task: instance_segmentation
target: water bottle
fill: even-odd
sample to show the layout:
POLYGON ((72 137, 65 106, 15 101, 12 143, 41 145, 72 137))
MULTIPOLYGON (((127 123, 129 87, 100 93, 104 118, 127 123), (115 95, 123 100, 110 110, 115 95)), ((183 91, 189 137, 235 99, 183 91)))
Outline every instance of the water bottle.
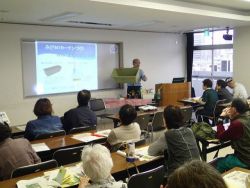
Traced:
POLYGON ((135 157, 135 143, 133 142, 129 142, 131 143, 127 143, 126 152, 126 161, 129 162, 134 162, 136 158, 135 157))

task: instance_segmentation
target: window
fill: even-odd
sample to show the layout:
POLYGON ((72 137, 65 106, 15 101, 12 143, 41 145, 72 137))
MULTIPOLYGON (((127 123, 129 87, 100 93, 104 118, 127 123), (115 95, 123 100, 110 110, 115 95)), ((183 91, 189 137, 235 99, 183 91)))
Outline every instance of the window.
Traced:
MULTIPOLYGON (((227 77, 231 77, 233 73, 233 40, 224 40, 223 35, 226 34, 226 29, 221 31, 213 31, 205 33, 194 33, 194 42, 193 59, 192 80, 192 84, 195 90, 197 96, 201 96, 203 92, 202 87, 202 81, 207 78, 211 79, 214 83, 213 86, 215 86, 216 81, 219 79, 224 79, 227 77)), ((233 35, 233 30, 229 30, 229 34, 233 35)))

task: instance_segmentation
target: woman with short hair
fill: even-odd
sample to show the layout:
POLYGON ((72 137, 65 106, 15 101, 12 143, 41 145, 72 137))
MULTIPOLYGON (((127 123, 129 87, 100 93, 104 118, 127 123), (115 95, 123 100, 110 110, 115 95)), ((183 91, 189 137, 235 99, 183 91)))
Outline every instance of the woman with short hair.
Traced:
POLYGON ((14 139, 10 138, 11 134, 11 130, 9 126, 5 123, 0 123, 0 180, 7 179, 11 177, 11 175, 12 171, 19 167, 30 165, 41 162, 40 158, 37 156, 36 152, 32 149, 31 145, 28 140, 22 138, 14 139))
POLYGON ((227 100, 224 102, 231 102, 233 98, 233 95, 226 89, 227 83, 223 80, 217 80, 216 87, 216 92, 217 90, 219 100, 223 100, 223 99, 227 100))
POLYGON ((82 153, 82 165, 84 173, 86 174, 89 179, 90 177, 90 182, 86 181, 86 177, 82 179, 81 184, 80 182, 79 188, 110 188, 126 188, 127 186, 126 184, 121 181, 116 182, 114 178, 113 178, 111 174, 111 170, 113 166, 113 162, 109 151, 106 147, 99 144, 94 144, 96 145, 89 145, 84 147, 82 153))
POLYGON ((227 187, 221 175, 213 167, 206 163, 201 161, 193 160, 195 161, 188 162, 181 166, 177 169, 169 176, 167 188, 196 188, 227 188, 227 187))
POLYGON ((45 98, 40 98, 36 103, 33 111, 37 118, 36 120, 32 120, 27 123, 25 131, 24 137, 31 141, 32 140, 36 139, 36 137, 43 134, 55 132, 63 129, 62 126, 62 124, 60 118, 57 116, 53 116, 52 113, 53 112, 52 105, 49 99, 45 98))
POLYGON ((137 116, 137 113, 134 107, 128 104, 127 104, 123 106, 122 106, 119 111, 119 116, 121 123, 122 124, 118 127, 112 130, 108 136, 107 141, 108 145, 114 150, 118 149, 121 143, 124 142, 133 140, 135 141, 140 140, 141 131, 138 123, 134 122, 137 116))
POLYGON ((187 161, 195 159, 200 159, 199 151, 197 145, 196 140, 193 133, 191 129, 184 126, 182 113, 179 107, 170 105, 164 109, 164 117, 166 125, 168 129, 163 135, 159 137, 159 139, 149 146, 148 151, 149 155, 160 155, 164 153, 166 158, 167 174, 171 174, 174 170, 183 164, 187 161))

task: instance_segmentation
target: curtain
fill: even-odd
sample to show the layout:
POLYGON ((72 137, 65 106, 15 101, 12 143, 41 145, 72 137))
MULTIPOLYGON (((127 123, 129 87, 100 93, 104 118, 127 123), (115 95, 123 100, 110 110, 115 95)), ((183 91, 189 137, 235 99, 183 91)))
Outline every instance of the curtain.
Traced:
POLYGON ((186 50, 187 54, 186 52, 187 56, 187 81, 190 82, 192 81, 192 74, 193 58, 193 54, 194 44, 193 46, 194 42, 194 37, 193 33, 188 33, 186 34, 187 40, 187 48, 186 50))

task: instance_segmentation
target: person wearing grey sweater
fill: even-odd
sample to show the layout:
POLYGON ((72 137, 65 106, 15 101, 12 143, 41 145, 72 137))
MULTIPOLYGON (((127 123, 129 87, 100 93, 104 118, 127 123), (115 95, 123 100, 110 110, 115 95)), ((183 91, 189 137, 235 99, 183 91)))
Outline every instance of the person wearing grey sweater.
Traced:
POLYGON ((168 130, 153 143, 149 146, 148 150, 148 154, 154 156, 158 155, 165 154, 166 162, 167 175, 171 174, 172 172, 187 161, 195 159, 200 159, 200 156, 195 137, 191 129, 183 126, 184 125, 183 121, 183 117, 181 111, 179 107, 170 105, 171 106, 166 107, 164 111, 164 117, 168 130))

